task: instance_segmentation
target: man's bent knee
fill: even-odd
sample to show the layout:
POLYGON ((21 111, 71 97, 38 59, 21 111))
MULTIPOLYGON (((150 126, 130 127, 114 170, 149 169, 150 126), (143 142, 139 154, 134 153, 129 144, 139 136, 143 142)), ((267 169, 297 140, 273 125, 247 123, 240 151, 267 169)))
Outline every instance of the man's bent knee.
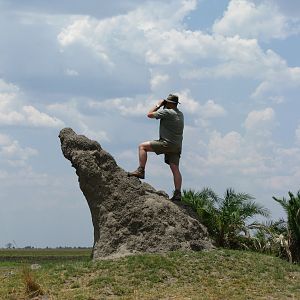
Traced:
POLYGON ((151 146, 150 142, 145 142, 143 143, 142 143, 139 145, 139 149, 144 150, 148 152, 151 151, 149 152, 153 152, 153 150, 151 146))

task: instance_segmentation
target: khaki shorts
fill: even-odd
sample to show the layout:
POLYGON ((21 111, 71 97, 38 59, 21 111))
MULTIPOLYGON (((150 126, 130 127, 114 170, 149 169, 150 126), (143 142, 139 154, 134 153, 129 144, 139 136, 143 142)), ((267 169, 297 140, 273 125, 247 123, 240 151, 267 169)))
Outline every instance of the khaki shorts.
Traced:
POLYGON ((165 163, 169 164, 170 165, 172 163, 178 166, 179 166, 179 162, 181 154, 181 147, 178 146, 174 144, 168 142, 164 140, 155 140, 150 142, 151 147, 153 150, 157 155, 164 154, 165 154, 165 163))

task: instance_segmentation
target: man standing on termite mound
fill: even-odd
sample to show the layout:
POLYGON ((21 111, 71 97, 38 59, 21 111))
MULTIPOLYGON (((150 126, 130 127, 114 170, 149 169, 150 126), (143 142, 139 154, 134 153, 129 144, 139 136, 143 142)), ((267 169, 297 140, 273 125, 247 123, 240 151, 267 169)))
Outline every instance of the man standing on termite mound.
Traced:
POLYGON ((182 146, 184 123, 184 117, 182 112, 177 107, 179 103, 178 96, 170 94, 167 98, 159 101, 158 104, 149 111, 147 116, 150 118, 160 119, 159 136, 160 134, 159 140, 150 141, 144 142, 139 145, 139 166, 136 171, 128 173, 129 176, 134 176, 144 180, 145 176, 145 168, 147 160, 147 152, 154 152, 158 155, 163 154, 165 155, 165 161, 170 167, 173 174, 175 189, 173 196, 170 200, 175 201, 181 201, 181 195, 182 177, 179 168, 179 163, 181 154, 182 146), (164 109, 160 110, 161 106, 164 109))

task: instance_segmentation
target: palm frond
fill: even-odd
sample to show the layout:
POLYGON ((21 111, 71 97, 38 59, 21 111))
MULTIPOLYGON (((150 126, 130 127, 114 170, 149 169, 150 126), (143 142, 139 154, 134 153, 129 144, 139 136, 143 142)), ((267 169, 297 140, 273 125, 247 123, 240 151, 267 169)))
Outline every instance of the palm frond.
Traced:
POLYGON ((273 199, 281 205, 285 211, 287 215, 287 234, 289 237, 289 244, 291 256, 294 260, 300 261, 300 205, 300 189, 295 196, 290 190, 288 193, 289 199, 282 197, 281 199, 273 196, 273 199))

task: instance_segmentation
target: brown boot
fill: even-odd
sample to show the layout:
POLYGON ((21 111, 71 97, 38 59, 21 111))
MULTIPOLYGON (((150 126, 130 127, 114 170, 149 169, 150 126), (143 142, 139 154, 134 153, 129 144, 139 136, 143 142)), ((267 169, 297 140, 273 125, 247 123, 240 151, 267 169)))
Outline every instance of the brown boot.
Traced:
POLYGON ((137 168, 137 170, 128 173, 128 176, 132 176, 142 179, 146 178, 145 177, 145 168, 144 168, 140 166, 140 167, 137 168))
POLYGON ((169 200, 174 201, 181 201, 181 191, 179 190, 175 190, 173 194, 173 197, 169 200))

